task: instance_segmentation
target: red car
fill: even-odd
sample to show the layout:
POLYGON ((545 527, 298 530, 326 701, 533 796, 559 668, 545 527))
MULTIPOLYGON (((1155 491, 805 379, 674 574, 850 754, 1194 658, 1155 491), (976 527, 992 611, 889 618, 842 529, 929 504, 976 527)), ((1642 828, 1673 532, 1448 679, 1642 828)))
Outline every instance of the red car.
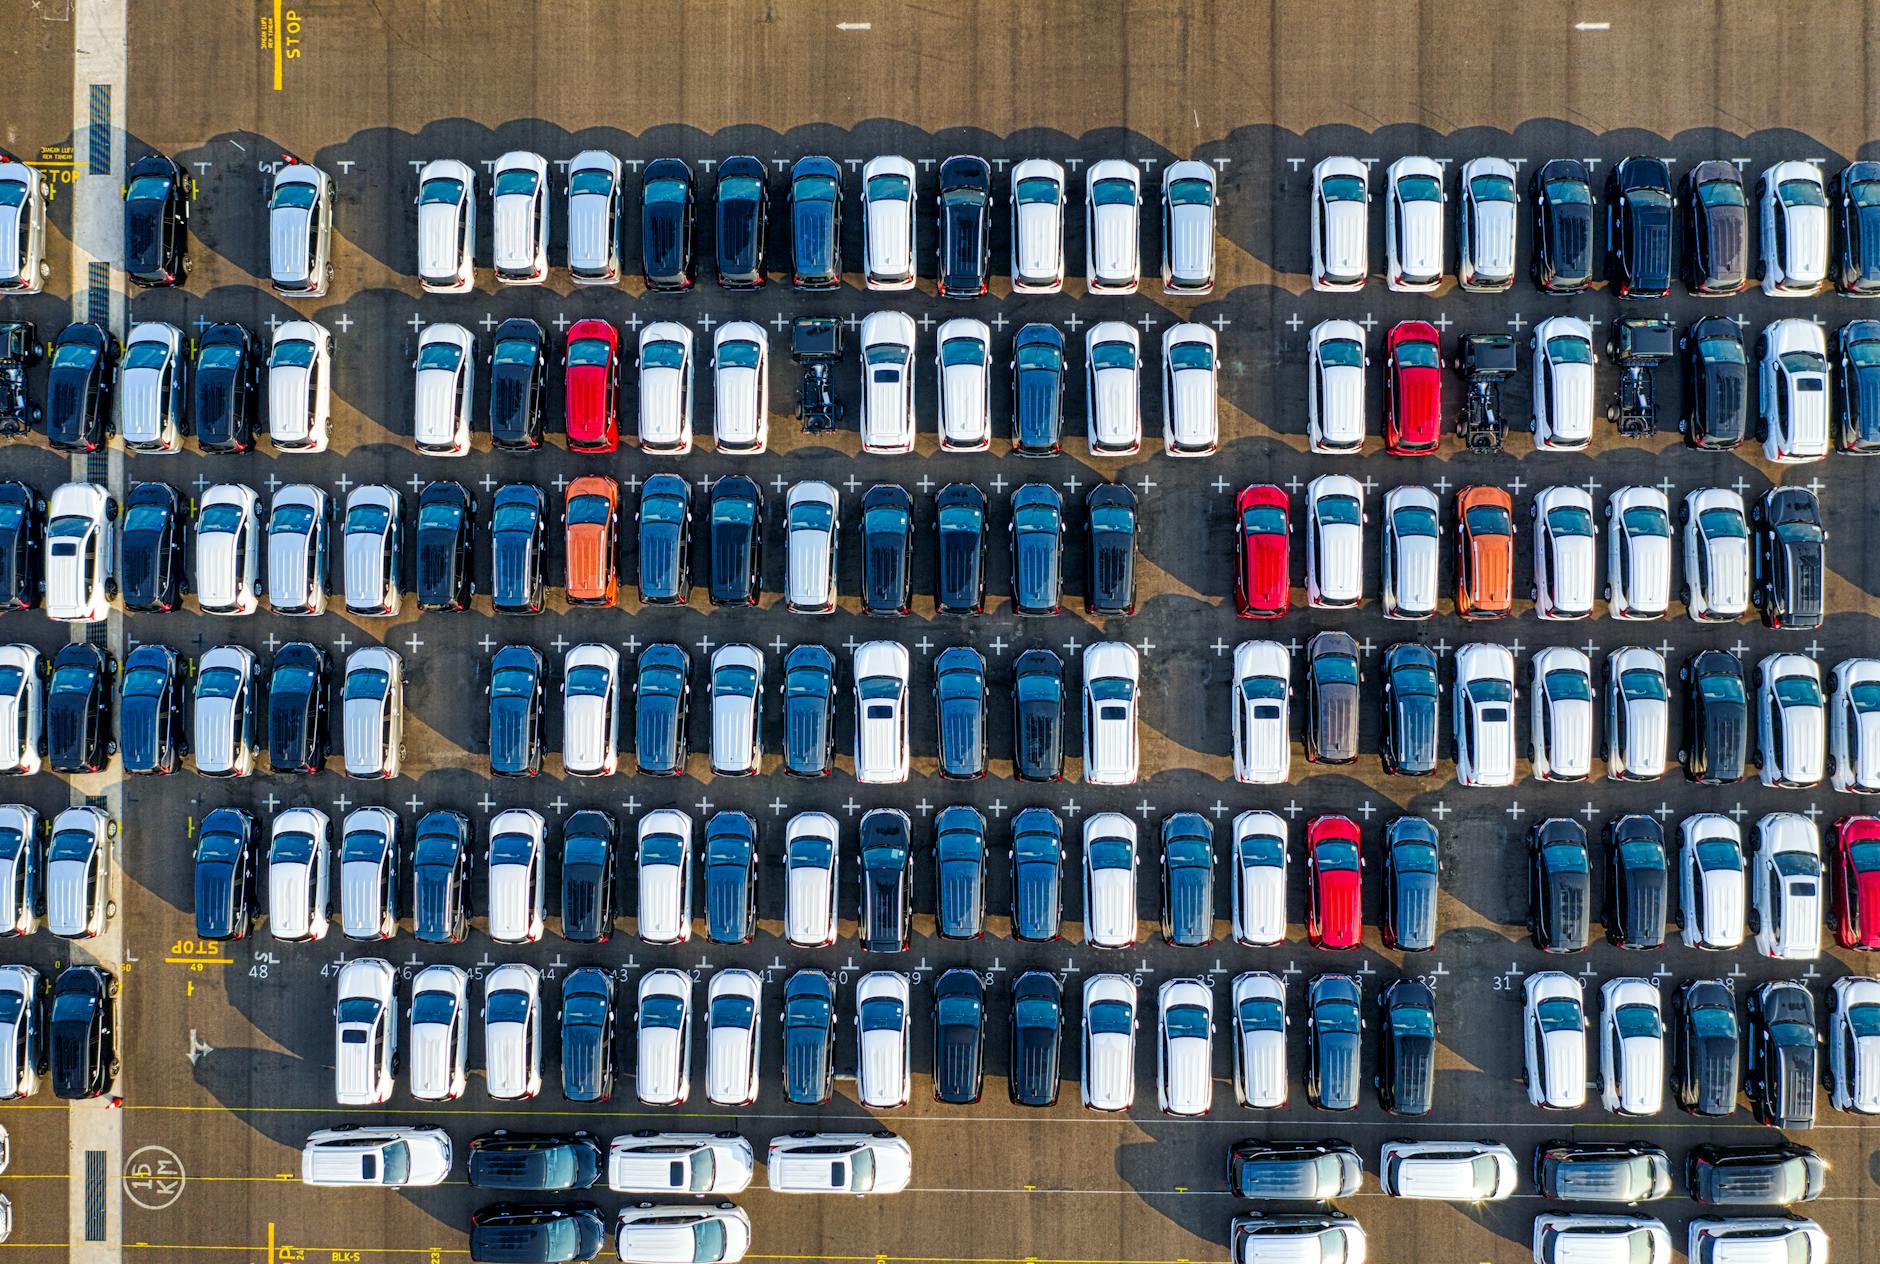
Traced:
POLYGON ((1242 490, 1236 500, 1237 610, 1242 618, 1277 618, 1287 613, 1290 593, 1290 526, 1288 493, 1274 485, 1251 485, 1242 490))
POLYGON ((609 452, 618 448, 618 333, 609 321, 586 318, 569 328, 565 358, 565 378, 567 435, 569 450, 609 452))
POLYGON ((1340 815, 1326 815, 1313 818, 1307 828, 1308 904, 1308 938, 1314 946, 1331 949, 1354 949, 1362 939, 1361 870, 1359 829, 1350 818, 1340 815))
POLYGON ((1423 455, 1436 451, 1441 435, 1441 353, 1438 330, 1425 321, 1406 321, 1393 326, 1387 338, 1387 451, 1397 455, 1423 455))
POLYGON ((1837 941, 1842 947, 1871 951, 1880 948, 1880 816, 1856 815, 1841 818, 1835 822, 1835 844, 1830 853, 1830 870, 1834 891, 1831 915, 1837 941))

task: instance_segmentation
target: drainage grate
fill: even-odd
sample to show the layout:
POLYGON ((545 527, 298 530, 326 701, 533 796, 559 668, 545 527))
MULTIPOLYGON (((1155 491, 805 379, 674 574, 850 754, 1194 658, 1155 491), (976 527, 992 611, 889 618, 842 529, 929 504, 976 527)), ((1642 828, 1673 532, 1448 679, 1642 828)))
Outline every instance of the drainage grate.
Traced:
POLYGON ((109 174, 111 169, 112 141, 110 124, 112 92, 110 84, 93 84, 90 88, 90 109, 88 143, 89 174, 109 174))
POLYGON ((87 1150, 85 1160, 85 1241, 100 1242, 106 1239, 105 1185, 106 1181, 106 1152, 99 1150, 87 1150))
POLYGON ((108 624, 101 620, 86 625, 85 631, 86 643, 96 647, 103 648, 107 647, 108 633, 108 624))
POLYGON ((90 261, 87 267, 87 319, 100 324, 108 324, 110 315, 110 265, 108 261, 90 261))

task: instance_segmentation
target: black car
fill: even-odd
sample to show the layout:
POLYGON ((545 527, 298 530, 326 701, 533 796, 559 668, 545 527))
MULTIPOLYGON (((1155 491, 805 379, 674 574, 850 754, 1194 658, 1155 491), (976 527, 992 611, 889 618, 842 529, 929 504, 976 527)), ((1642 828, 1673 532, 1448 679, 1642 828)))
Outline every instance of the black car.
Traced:
POLYGON ((131 774, 168 774, 177 771, 187 750, 185 719, 188 703, 186 681, 189 665, 167 645, 144 643, 132 650, 125 660, 119 704, 119 737, 124 771, 131 774))
POLYGON ((858 857, 860 884, 859 934, 864 952, 903 952, 909 947, 913 891, 913 852, 909 817, 898 809, 880 808, 869 811, 861 818, 858 857))
POLYGON ((1127 616, 1136 613, 1135 561, 1138 521, 1136 493, 1121 483, 1106 482, 1097 484, 1086 496, 1089 561, 1089 579, 1085 601, 1087 613, 1097 616, 1127 616))
POLYGON ((1391 1114, 1417 1116, 1429 1114, 1433 1102, 1437 1024, 1434 1012, 1435 996, 1426 985, 1412 978, 1401 978, 1388 985, 1379 996, 1381 1031, 1376 1086, 1381 1107, 1391 1114))
POLYGON ((1858 160, 1844 168, 1837 179, 1841 205, 1837 286, 1842 292, 1855 295, 1873 295, 1880 292, 1880 162, 1858 160))
POLYGON ((526 318, 509 318, 496 327, 489 368, 489 425, 493 448, 512 450, 532 450, 540 446, 543 432, 542 405, 546 379, 547 347, 544 331, 536 321, 526 318))
POLYGON ((943 650, 934 662, 934 693, 938 742, 938 771, 943 778, 957 780, 977 779, 986 773, 986 670, 984 658, 971 647, 957 646, 943 650))
POLYGON ((769 189, 765 166, 760 159, 746 154, 729 158, 720 163, 716 193, 716 266, 718 283, 722 288, 742 290, 759 288, 765 283, 764 254, 768 230, 769 189))
POLYGON ((1062 871, 1065 854, 1063 823, 1050 808, 1032 807, 1020 811, 1013 819, 1011 852, 1012 930, 1014 939, 1031 942, 1054 941, 1061 938, 1063 903, 1062 871))
POLYGON ((1528 831, 1529 887, 1528 929, 1536 947, 1547 954, 1583 951, 1588 945, 1591 892, 1591 873, 1585 829, 1572 818, 1556 817, 1541 821, 1528 831))
POLYGON ((725 475, 714 481, 709 495, 710 599, 714 606, 733 605, 755 606, 760 595, 764 512, 762 492, 755 481, 743 475, 725 475))
POLYGON ((842 271, 840 253, 841 217, 841 169, 827 156, 810 156, 799 159, 792 168, 789 197, 790 208, 793 285, 799 290, 832 290, 840 285, 842 271))
POLYGON ((1166 943, 1182 947, 1200 947, 1213 943, 1214 865, 1212 830, 1207 818, 1198 812, 1176 812, 1165 818, 1161 825, 1161 932, 1166 943))
POLYGON ((1826 533, 1816 495, 1804 487, 1783 486, 1770 489, 1751 507, 1750 520, 1755 537, 1752 549, 1752 600, 1760 610, 1764 624, 1771 628, 1811 630, 1822 626, 1826 533))
POLYGON ((1746 283, 1752 242, 1748 207, 1741 173, 1734 163, 1712 159, 1693 166, 1683 177, 1683 198, 1687 209, 1690 246, 1687 254, 1686 279, 1693 292, 1702 295, 1731 295, 1740 292, 1746 283))
POLYGON ((1712 316, 1696 321, 1680 335, 1679 344, 1686 354, 1685 410, 1677 423, 1680 431, 1692 447, 1725 450, 1741 445, 1749 431, 1750 371, 1740 329, 1730 317, 1712 316))
POLYGON ((1782 1140, 1766 1143, 1731 1146, 1705 1142, 1693 1147, 1686 1157, 1685 1178, 1690 1197, 1701 1205, 1787 1205, 1815 1200, 1824 1190, 1829 1166, 1810 1148, 1782 1140))
POLYGON ((1686 747, 1678 753, 1688 779, 1703 784, 1732 784, 1743 780, 1746 765, 1749 718, 1744 669, 1736 656, 1726 650, 1702 650, 1679 668, 1685 701, 1683 730, 1686 747))
POLYGON ((199 338, 191 378, 191 417, 197 440, 205 452, 242 453, 253 449, 258 390, 259 365, 252 336, 244 326, 233 322, 210 326, 199 338))
POLYGON ((691 587, 690 560, 691 519, 690 485, 679 475, 663 473, 650 476, 641 488, 636 518, 638 545, 638 586, 641 603, 653 605, 684 605, 689 598, 691 587))
POLYGON ((1359 644, 1345 632, 1327 631, 1316 634, 1307 644, 1307 694, 1305 751, 1308 761, 1339 764, 1354 762, 1358 753, 1359 701, 1362 674, 1358 664, 1359 644))
POLYGON ((589 809, 572 813, 564 826, 561 877, 562 936, 571 942, 600 943, 610 940, 613 926, 617 827, 610 813, 589 809))
POLYGON ((799 969, 787 979, 782 1020, 785 1097, 792 1104, 821 1106, 827 1103, 833 1094, 836 1015, 834 983, 826 972, 814 969, 799 969))
POLYGON ((1013 703, 1014 771, 1021 781, 1055 781, 1063 779, 1065 678, 1064 664, 1053 650, 1035 648, 1020 655, 1014 663, 1013 703))
POLYGON ((501 1130, 473 1138, 470 1142, 467 1170, 470 1187, 536 1191, 555 1191, 590 1188, 604 1176, 605 1153, 590 1133, 582 1131, 569 1135, 516 1134, 501 1130))
POLYGON ((1434 826, 1422 816, 1398 816, 1387 826, 1385 840, 1384 896, 1382 935, 1385 945, 1404 951, 1423 951, 1433 948, 1436 936, 1439 883, 1438 835, 1434 826))
POLYGON ((35 325, 27 321, 0 320, 0 436, 12 437, 25 434, 30 427, 41 420, 42 411, 30 398, 27 370, 42 358, 45 347, 38 341, 35 325))
POLYGON ((757 924, 759 836, 757 823, 747 812, 719 811, 710 818, 705 828, 703 873, 708 941, 715 943, 741 944, 753 941, 757 924))
POLYGON ((694 281, 695 186, 689 165, 677 158, 659 158, 648 163, 644 171, 641 222, 643 273, 648 291, 675 292, 690 289, 694 281))
POLYGON ((1735 1111, 1739 1088, 1740 1035, 1733 992, 1720 980, 1694 979, 1683 984, 1676 995, 1679 1032, 1671 1080, 1679 1106, 1689 1113, 1706 1116, 1727 1116, 1735 1111))
POLYGON ((513 482, 497 489, 493 503, 490 530, 492 566, 492 604, 497 613, 532 614, 542 611, 544 594, 544 561, 548 508, 545 493, 537 486, 513 482))
POLYGON ((607 968, 589 965, 572 969, 562 981, 559 1021, 561 1036, 561 1084, 563 1099, 573 1102, 602 1102, 612 1096, 615 1065, 615 1018, 613 977, 607 968))
POLYGON ((430 943, 460 943, 469 929, 473 839, 467 817, 456 811, 433 810, 418 821, 412 851, 412 892, 414 933, 419 940, 430 943))
POLYGON ((1847 322, 1838 333, 1840 435, 1838 444, 1844 452, 1864 454, 1880 452, 1880 320, 1863 319, 1847 322))
POLYGON ((331 666, 327 650, 309 642, 295 642, 283 646, 274 656, 269 675, 267 710, 267 727, 270 768, 275 773, 316 773, 322 771, 331 743, 329 732, 329 705, 331 666))
POLYGON ((133 483, 128 493, 119 544, 119 570, 121 593, 127 609, 139 612, 159 612, 177 609, 187 588, 184 539, 187 512, 182 496, 166 482, 133 483))
POLYGON ((1746 1006, 1748 1030, 1744 1085, 1756 1122, 1789 1131, 1814 1127, 1819 1040, 1813 998, 1803 984, 1789 980, 1764 983, 1751 993, 1746 1006))
POLYGON ((194 866, 194 903, 195 933, 198 938, 212 940, 237 940, 246 938, 251 928, 257 865, 253 816, 243 809, 221 806, 204 815, 197 837, 194 866))
POLYGON ((1603 917, 1607 941, 1625 949, 1654 949, 1664 946, 1669 888, 1668 860, 1662 826, 1652 814, 1636 813, 1622 816, 1606 824, 1607 880, 1603 917))
POLYGON ((829 775, 833 767, 835 735, 834 716, 835 682, 835 659, 828 649, 818 645, 802 645, 792 648, 784 659, 783 701, 784 705, 784 773, 799 777, 820 777, 829 775))
POLYGON ((461 611, 467 607, 474 591, 474 525, 478 507, 476 499, 459 482, 439 480, 426 485, 418 499, 416 541, 416 586, 419 609, 427 611, 461 611))
POLYGON ((1438 725, 1439 691, 1436 654, 1420 642, 1399 642, 1386 649, 1383 660, 1381 755, 1385 772, 1396 775, 1427 776, 1435 770, 1438 754, 1438 725))
POLYGON ((676 643, 657 643, 647 646, 638 659, 634 690, 636 701, 635 743, 638 771, 644 775, 682 776, 688 752, 687 725, 689 710, 690 654, 676 643))
POLYGON ((951 483, 941 488, 937 495, 935 592, 936 612, 951 614, 980 614, 984 609, 987 526, 987 500, 979 487, 969 483, 951 483))
POLYGON ((986 824, 983 816, 972 806, 957 804, 943 808, 935 818, 934 851, 936 881, 936 930, 942 939, 973 940, 983 937, 987 864, 986 824))
POLYGON ((948 158, 940 165, 938 213, 938 293, 944 297, 973 298, 986 294, 990 269, 990 221, 992 205, 991 168, 984 158, 962 155, 948 158))
POLYGON ((1552 1140, 1538 1143, 1534 1157, 1534 1180, 1543 1198, 1576 1201, 1616 1202, 1629 1205, 1664 1197, 1671 1189, 1671 1168, 1664 1149, 1647 1143, 1589 1144, 1552 1140))
POLYGON ((1014 1106, 1052 1107, 1057 1101, 1063 1022, 1063 990, 1056 976, 1042 971, 1028 971, 1017 976, 1011 987, 1009 1094, 1014 1106))
POLYGON ((1013 564, 1013 608, 1020 615, 1055 615, 1062 606, 1062 555, 1064 524, 1062 497, 1055 487, 1045 482, 1026 483, 1013 492, 1010 529, 1013 564))
POLYGON ((1347 1110, 1356 1108, 1360 1090, 1361 991, 1357 976, 1341 973, 1322 973, 1313 977, 1308 986, 1308 1057, 1305 1086, 1310 1104, 1321 1110, 1347 1110))
POLYGON ((933 984, 934 1010, 934 1096, 937 1101, 948 1104, 964 1105, 976 1103, 982 1094, 984 1069, 983 1052, 986 1014, 984 984, 975 970, 956 967, 944 971, 933 984))
POLYGON ((67 325, 52 342, 47 388, 46 427, 48 441, 54 449, 70 452, 93 452, 104 446, 111 423, 114 368, 118 353, 117 341, 104 326, 93 322, 77 322, 67 325))
POLYGON ((0 611, 31 609, 38 605, 43 585, 44 501, 28 485, 15 481, 0 482, 0 611))
POLYGON ((913 562, 913 501, 906 489, 896 484, 875 484, 865 493, 862 504, 862 595, 864 611, 873 616, 904 617, 910 609, 913 562))
POLYGON ((1362 1184, 1362 1161, 1355 1148, 1338 1141, 1270 1143, 1262 1140, 1245 1140, 1234 1143, 1229 1150, 1227 1177, 1229 1193, 1238 1198, 1319 1202, 1355 1194, 1362 1184))
POLYGON ((491 675, 486 691, 489 701, 489 733, 490 771, 498 777, 534 776, 540 773, 545 731, 546 668, 542 653, 527 645, 507 645, 498 650, 491 660, 491 675))
POLYGON ((481 1207, 470 1216, 469 1257, 476 1264, 559 1264, 592 1260, 605 1243, 607 1226, 598 1207, 588 1202, 549 1205, 502 1203, 481 1207))
POLYGON ((1673 188, 1668 165, 1660 158, 1632 156, 1620 160, 1610 169, 1607 185, 1607 277, 1622 298, 1662 298, 1668 293, 1677 259, 1674 237, 1673 188))
POLYGON ((1538 167, 1530 182, 1530 200, 1534 217, 1534 239, 1531 266, 1534 282, 1543 291, 1555 294, 1575 294, 1587 289, 1593 275, 1593 195, 1587 166, 1575 159, 1553 159, 1538 167))
POLYGON ((112 723, 116 662, 100 647, 83 640, 65 645, 53 657, 47 684, 45 721, 47 765, 54 771, 73 773, 99 772, 117 750, 112 723))
POLYGON ((179 285, 190 269, 187 247, 187 224, 191 180, 176 162, 161 154, 151 154, 132 164, 127 171, 124 195, 124 232, 125 268, 130 280, 144 287, 179 285))
POLYGON ((52 988, 48 1034, 50 1072, 55 1096, 69 1101, 99 1097, 108 1091, 121 1070, 117 1048, 119 981, 106 970, 90 965, 68 965, 61 970, 52 988))
POLYGON ((1064 337, 1055 326, 1045 323, 1027 323, 1016 332, 1012 363, 1013 377, 1014 453, 1027 456, 1050 456, 1062 451, 1062 422, 1065 376, 1064 337))

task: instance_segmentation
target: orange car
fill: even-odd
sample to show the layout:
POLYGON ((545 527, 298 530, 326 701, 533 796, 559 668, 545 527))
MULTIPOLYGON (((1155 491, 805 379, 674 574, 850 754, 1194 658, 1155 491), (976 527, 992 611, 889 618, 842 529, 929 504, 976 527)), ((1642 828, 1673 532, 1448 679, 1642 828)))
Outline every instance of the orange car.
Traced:
POLYGON ((1456 605, 1459 616, 1470 619, 1506 618, 1511 612, 1513 543, 1512 499, 1503 488, 1474 485, 1461 488, 1457 494, 1458 547, 1456 605))
POLYGON ((613 606, 617 599, 618 586, 615 560, 617 531, 618 486, 612 477, 591 475, 575 479, 567 488, 565 506, 565 545, 567 561, 567 598, 571 605, 613 606))

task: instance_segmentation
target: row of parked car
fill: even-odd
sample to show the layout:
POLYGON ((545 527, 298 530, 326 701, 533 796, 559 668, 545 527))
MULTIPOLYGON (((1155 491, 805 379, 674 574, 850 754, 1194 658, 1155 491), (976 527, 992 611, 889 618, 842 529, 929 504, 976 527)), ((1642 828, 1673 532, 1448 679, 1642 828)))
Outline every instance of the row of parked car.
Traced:
MULTIPOLYGON (((1680 274, 1692 293, 1710 297, 1740 293, 1752 278, 1752 240, 1759 244, 1762 291, 1769 296, 1806 297, 1832 286, 1854 297, 1880 294, 1880 162, 1849 163, 1830 183, 1819 165, 1803 161, 1781 161, 1762 170, 1752 190, 1760 224, 1753 226, 1743 173, 1734 162, 1698 161, 1675 184, 1666 160, 1635 155, 1612 164, 1605 182, 1605 281, 1621 298, 1662 299, 1680 274)), ((1599 279, 1596 197, 1590 167, 1577 159, 1557 158, 1534 164, 1526 186, 1533 226, 1529 272, 1537 288, 1551 294, 1579 294, 1599 279)), ((1465 291, 1492 292, 1510 289, 1515 279, 1520 196, 1514 164, 1499 158, 1479 158, 1459 164, 1456 177, 1455 280, 1465 291)), ((1428 292, 1439 288, 1445 275, 1447 174, 1442 162, 1412 155, 1392 162, 1385 172, 1385 282, 1392 291, 1428 292)), ((1312 286, 1327 291, 1360 291, 1370 277, 1369 168, 1361 159, 1334 155, 1313 167, 1311 220, 1312 286)))
POLYGON ((65 964, 50 978, 34 967, 21 964, 0 965, 0 1098, 15 1099, 36 1094, 42 1077, 49 1079, 55 1098, 84 1101, 108 1093, 120 1072, 118 981, 110 971, 93 965, 65 964))

